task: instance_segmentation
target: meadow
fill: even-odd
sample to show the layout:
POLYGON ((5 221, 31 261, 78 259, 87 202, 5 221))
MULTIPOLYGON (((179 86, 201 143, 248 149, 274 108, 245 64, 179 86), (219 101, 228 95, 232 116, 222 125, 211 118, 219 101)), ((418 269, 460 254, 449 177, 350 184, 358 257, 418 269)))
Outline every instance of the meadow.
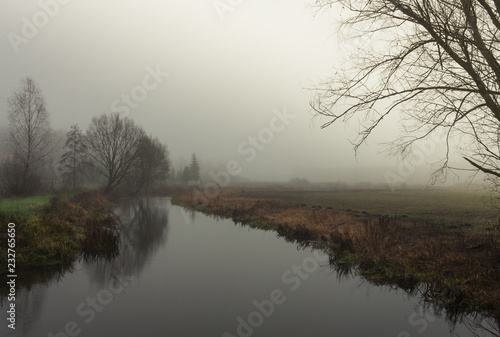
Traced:
POLYGON ((363 189, 349 188, 338 190, 298 190, 279 188, 246 188, 235 191, 233 195, 251 198, 283 201, 293 203, 303 207, 331 209, 352 214, 361 217, 381 215, 395 217, 407 221, 443 223, 450 224, 455 223, 486 226, 495 222, 499 214, 499 210, 493 206, 494 200, 489 191, 481 189, 449 188, 411 188, 392 191, 388 189, 375 189, 367 188, 363 189))

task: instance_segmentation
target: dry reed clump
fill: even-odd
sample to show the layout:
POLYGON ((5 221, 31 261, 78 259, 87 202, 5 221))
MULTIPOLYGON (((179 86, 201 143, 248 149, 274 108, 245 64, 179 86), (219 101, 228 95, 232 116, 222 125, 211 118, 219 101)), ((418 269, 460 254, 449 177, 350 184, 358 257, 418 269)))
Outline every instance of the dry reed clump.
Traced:
MULTIPOLYGON (((241 197, 237 197, 231 196, 230 192, 225 191, 217 197, 210 199, 200 210, 209 213, 227 217, 232 219, 238 223, 248 224, 267 229, 273 229, 277 230, 279 234, 293 240, 318 240, 327 241, 329 231, 336 226, 343 223, 355 223, 355 217, 329 210, 321 210, 305 208, 301 208, 289 203, 271 200, 252 199, 241 197)), ((189 194, 185 194, 176 197, 177 203, 184 205, 193 206, 194 197, 189 194)))
POLYGON ((119 244, 119 234, 117 228, 118 219, 109 213, 111 205, 110 201, 104 197, 101 193, 93 192, 95 193, 85 193, 78 195, 75 199, 76 204, 86 211, 85 216, 82 216, 77 224, 83 227, 86 235, 81 244, 83 254, 97 255, 102 253, 106 254, 110 253, 111 255, 116 254, 119 244))
POLYGON ((90 211, 99 213, 106 212, 111 206, 110 201, 99 192, 86 192, 75 196, 72 201, 79 205, 83 208, 90 211))
POLYGON ((377 283, 395 283, 407 289, 414 289, 418 286, 423 286, 427 297, 445 306, 467 310, 485 310, 495 315, 499 315, 500 303, 500 252, 498 248, 499 236, 471 229, 449 229, 441 225, 420 225, 402 223, 394 219, 382 218, 368 220, 361 226, 354 226, 347 228, 339 228, 329 233, 333 250, 344 256, 357 255, 353 261, 364 276, 377 283))
POLYGON ((100 255, 113 256, 117 254, 120 238, 118 231, 116 227, 117 219, 110 215, 103 217, 97 217, 93 216, 85 220, 85 237, 82 243, 82 251, 86 257, 95 257, 100 255))
MULTIPOLYGON (((56 218, 61 219, 67 223, 68 227, 80 230, 83 234, 83 238, 79 240, 82 252, 87 254, 109 250, 114 251, 118 249, 119 235, 116 229, 117 219, 108 213, 111 203, 101 194, 96 192, 94 193, 85 193, 75 196, 72 201, 64 199, 56 199, 52 200, 47 210, 56 218)), ((50 225, 50 221, 46 222, 50 225)))

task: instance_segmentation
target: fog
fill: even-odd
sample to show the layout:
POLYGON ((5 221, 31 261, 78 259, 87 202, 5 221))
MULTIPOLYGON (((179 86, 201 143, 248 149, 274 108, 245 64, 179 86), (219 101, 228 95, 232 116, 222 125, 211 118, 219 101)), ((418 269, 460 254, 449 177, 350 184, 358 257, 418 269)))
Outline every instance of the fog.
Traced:
MULTIPOLYGON (((68 130, 71 124, 78 123, 84 130, 94 115, 116 111, 132 118, 148 132, 167 144, 175 168, 183 165, 193 153, 197 154, 203 167, 223 168, 230 159, 241 165, 241 177, 259 181, 286 181, 294 177, 303 177, 315 181, 339 180, 385 182, 383 173, 391 170, 397 173, 398 161, 394 158, 386 158, 381 144, 396 138, 399 129, 396 118, 386 120, 355 157, 351 142, 360 126, 354 120, 347 124, 337 124, 325 129, 320 128, 325 119, 314 119, 309 104, 311 91, 307 89, 334 73, 350 47, 338 37, 336 23, 340 17, 333 11, 317 14, 309 5, 314 2, 293 0, 213 1, 117 0, 99 1, 28 0, 24 1, 2 1, 0 5, 0 28, 3 37, 0 41, 1 74, 0 85, 0 122, 3 130, 7 125, 7 98, 18 85, 20 77, 32 76, 42 89, 47 101, 53 129, 68 130), (227 4, 217 10, 215 5, 227 4)), ((437 153, 429 153, 419 170, 425 173, 412 177, 415 181, 424 182, 437 153)))

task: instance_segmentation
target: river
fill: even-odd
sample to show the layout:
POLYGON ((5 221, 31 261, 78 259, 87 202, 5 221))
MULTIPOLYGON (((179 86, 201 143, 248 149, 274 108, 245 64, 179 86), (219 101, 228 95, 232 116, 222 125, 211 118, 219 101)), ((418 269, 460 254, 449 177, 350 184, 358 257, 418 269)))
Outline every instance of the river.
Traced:
POLYGON ((388 286, 376 286, 350 273, 340 274, 330 267, 325 253, 309 248, 303 249, 277 236, 275 232, 258 230, 198 213, 189 212, 178 206, 172 206, 169 198, 150 198, 131 201, 116 208, 115 213, 120 217, 123 235, 120 252, 116 257, 105 259, 80 259, 74 265, 54 271, 21 274, 16 302, 17 312, 16 330, 7 328, 6 315, 8 302, 2 297, 2 323, 0 329, 0 336, 52 337, 81 336, 99 337, 174 336, 254 336, 265 337, 290 336, 378 336, 395 337, 424 336, 472 336, 464 324, 449 322, 444 312, 438 312, 425 305, 416 297, 388 286))

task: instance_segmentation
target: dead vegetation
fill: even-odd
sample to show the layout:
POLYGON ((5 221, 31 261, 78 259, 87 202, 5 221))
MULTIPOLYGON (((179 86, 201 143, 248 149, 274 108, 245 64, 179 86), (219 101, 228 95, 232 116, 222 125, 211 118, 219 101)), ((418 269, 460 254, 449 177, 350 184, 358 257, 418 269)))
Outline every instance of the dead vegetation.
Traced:
MULTIPOLYGON (((80 253, 86 257, 91 256, 113 256, 117 254, 120 237, 117 228, 117 219, 109 213, 110 202, 99 193, 83 193, 71 199, 54 198, 40 210, 32 215, 9 215, 0 213, 0 233, 7 233, 7 224, 11 221, 16 222, 16 265, 18 269, 28 270, 37 267, 44 267, 48 265, 67 264, 74 260, 80 253)), ((6 260, 7 255, 6 250, 7 246, 5 245, 0 248, 0 272, 6 273, 7 265, 6 260)))
MULTIPOLYGON (((302 204, 237 196, 226 189, 206 204, 200 211, 232 219, 236 222, 268 230, 275 230, 278 234, 288 240, 303 243, 314 243, 328 247, 332 252, 331 261, 337 268, 354 270, 372 282, 379 284, 395 284, 407 290, 418 291, 427 299, 451 312, 484 312, 500 321, 500 232, 458 223, 448 224, 444 222, 404 222, 393 217, 382 216, 361 218, 349 213, 321 207, 313 208, 302 204)), ((193 207, 193 197, 187 193, 175 198, 174 203, 193 207)))

